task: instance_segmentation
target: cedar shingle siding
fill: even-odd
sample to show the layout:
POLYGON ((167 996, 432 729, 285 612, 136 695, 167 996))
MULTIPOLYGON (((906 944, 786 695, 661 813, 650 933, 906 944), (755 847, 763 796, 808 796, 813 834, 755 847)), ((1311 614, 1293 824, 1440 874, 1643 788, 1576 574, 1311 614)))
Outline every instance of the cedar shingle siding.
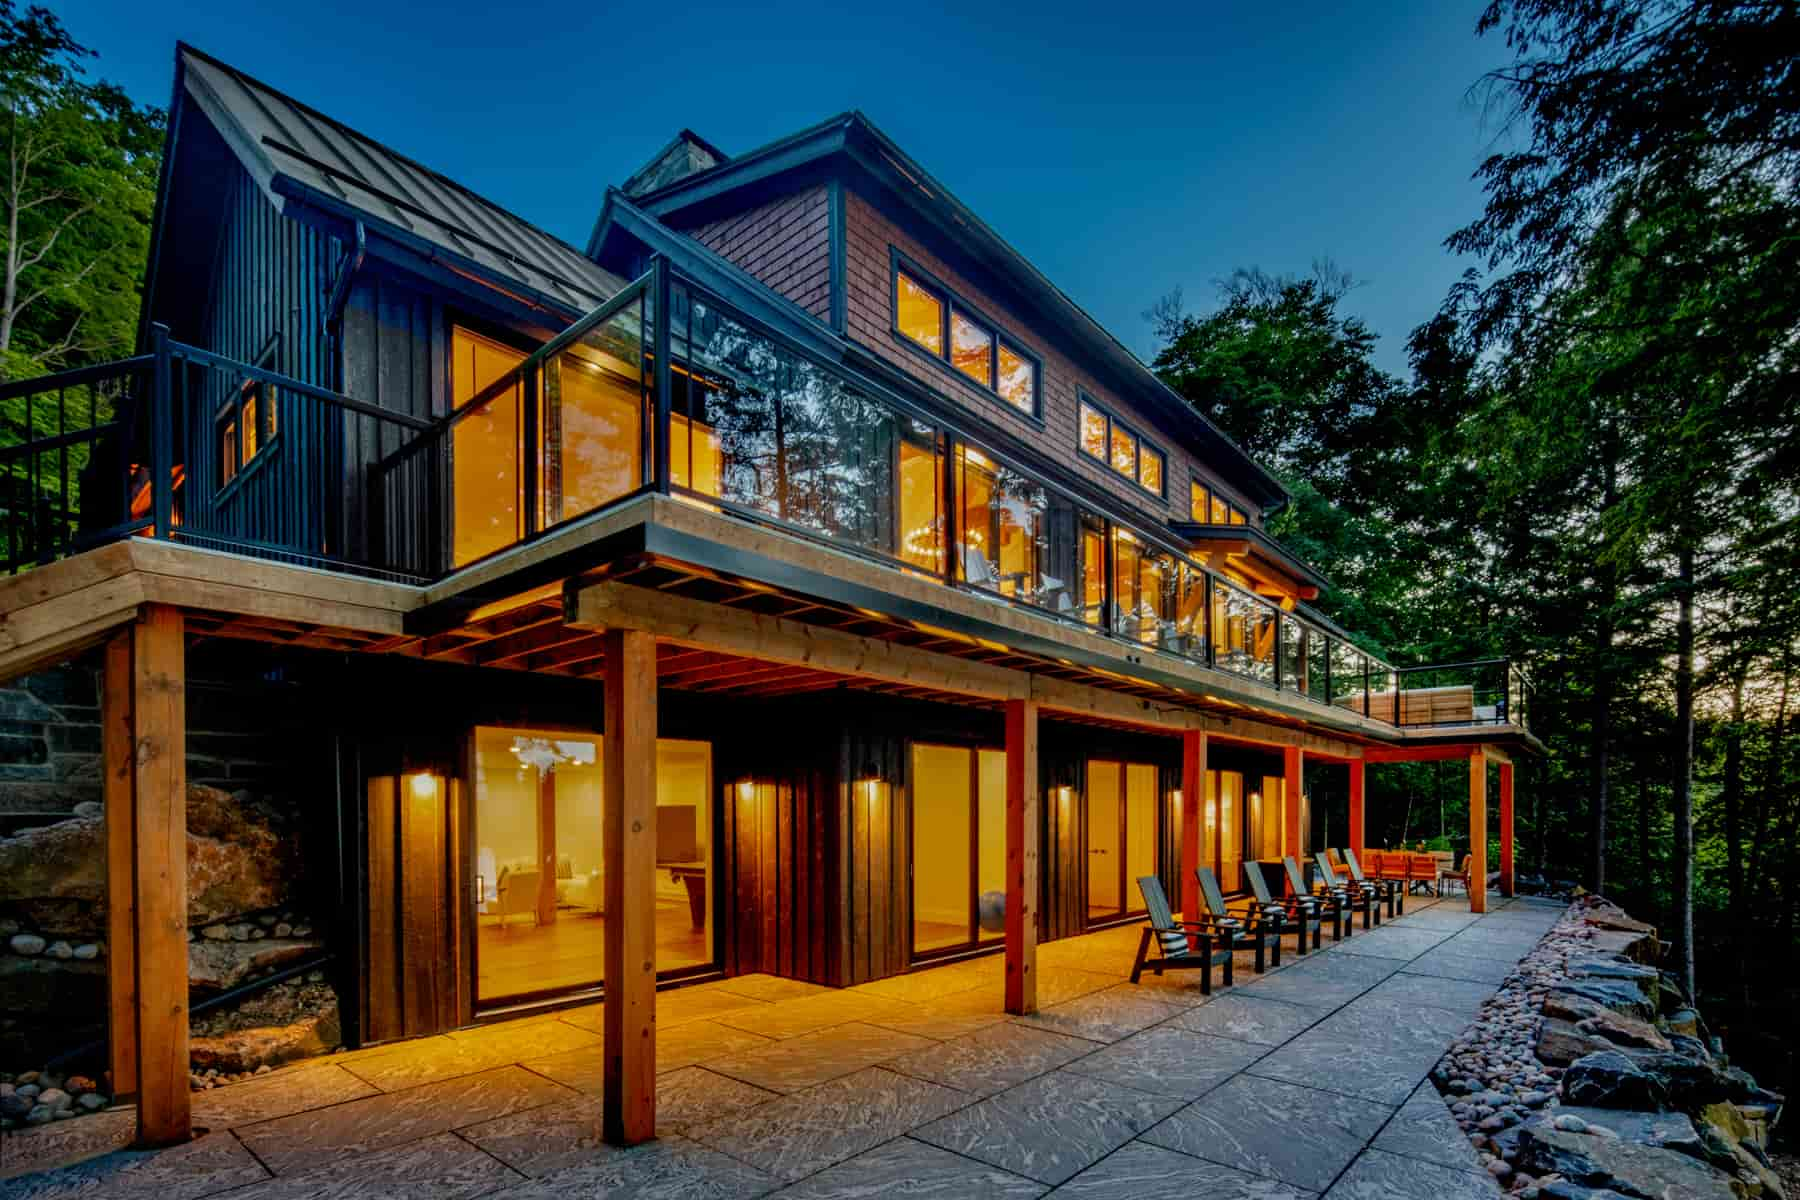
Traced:
POLYGON ((952 264, 905 231, 887 212, 847 187, 846 218, 847 334, 891 363, 1020 437, 1029 439, 1157 522, 1188 519, 1189 478, 1197 476, 1254 514, 1257 509, 1200 469, 1194 456, 1115 393, 1102 387, 1010 308, 974 285, 952 264), (1043 367, 1041 385, 1043 429, 991 392, 930 361, 899 340, 893 331, 890 246, 895 247, 1002 326, 1002 331, 1039 356, 1043 367), (1165 500, 1160 500, 1078 450, 1077 388, 1087 392, 1166 454, 1165 500))
POLYGON ((818 185, 741 213, 687 230, 691 237, 748 272, 819 319, 828 320, 830 301, 829 256, 829 205, 826 187, 818 185))

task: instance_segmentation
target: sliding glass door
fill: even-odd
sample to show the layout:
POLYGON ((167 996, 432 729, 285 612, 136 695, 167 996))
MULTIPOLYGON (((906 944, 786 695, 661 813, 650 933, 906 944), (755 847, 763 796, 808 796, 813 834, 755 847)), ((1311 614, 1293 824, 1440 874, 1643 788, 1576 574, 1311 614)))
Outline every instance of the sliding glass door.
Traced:
POLYGON ((1144 910, 1137 879, 1157 873, 1157 768, 1150 764, 1095 759, 1088 762, 1085 843, 1087 919, 1089 924, 1102 923, 1144 910))
MULTIPOLYGON (((498 726, 475 729, 472 855, 477 1005, 591 988, 603 982, 603 933, 606 916, 602 834, 604 739, 594 734, 498 726)), ((657 746, 657 851, 655 945, 657 971, 666 972, 712 964, 711 744, 663 738, 657 746)))
POLYGON ((915 743, 911 753, 913 954, 918 955, 951 951, 1002 938, 1005 848, 1005 758, 1004 751, 915 743))

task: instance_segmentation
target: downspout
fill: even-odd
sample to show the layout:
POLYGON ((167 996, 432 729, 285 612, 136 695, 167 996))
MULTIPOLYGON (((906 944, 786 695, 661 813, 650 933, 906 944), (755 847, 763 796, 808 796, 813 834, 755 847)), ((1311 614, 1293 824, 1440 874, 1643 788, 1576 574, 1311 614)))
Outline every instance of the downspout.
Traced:
POLYGON ((327 338, 332 370, 332 389, 342 393, 344 381, 344 369, 342 349, 342 318, 352 279, 362 267, 366 257, 366 228, 360 219, 354 224, 354 248, 347 248, 338 265, 327 301, 324 322, 324 332, 327 338))

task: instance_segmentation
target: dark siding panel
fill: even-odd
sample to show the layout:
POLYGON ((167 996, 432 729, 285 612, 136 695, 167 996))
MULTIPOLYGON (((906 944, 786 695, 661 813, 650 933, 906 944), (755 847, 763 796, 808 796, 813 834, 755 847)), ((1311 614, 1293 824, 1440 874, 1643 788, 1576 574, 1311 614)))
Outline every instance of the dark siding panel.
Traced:
MULTIPOLYGON (((344 392, 351 397, 391 411, 422 418, 437 416, 448 404, 438 305, 428 294, 368 270, 351 287, 343 318, 344 392)), ((378 494, 372 494, 367 481, 372 467, 403 445, 404 429, 365 417, 343 417, 346 472, 356 484, 345 491, 346 519, 357 540, 352 548, 361 554, 372 550, 363 533, 371 527, 374 506, 379 508, 384 565, 420 573, 437 571, 429 522, 442 506, 435 502, 440 479, 439 460, 428 451, 409 459, 388 477, 378 494)))
POLYGON ((822 321, 829 320, 831 306, 829 233, 830 209, 827 186, 820 184, 749 210, 690 229, 688 235, 751 274, 822 321))

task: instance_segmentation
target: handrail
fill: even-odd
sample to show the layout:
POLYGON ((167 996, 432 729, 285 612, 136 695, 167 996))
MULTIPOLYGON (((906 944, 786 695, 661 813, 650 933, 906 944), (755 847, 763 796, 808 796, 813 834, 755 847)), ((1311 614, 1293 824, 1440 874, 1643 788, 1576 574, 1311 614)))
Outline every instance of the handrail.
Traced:
POLYGON ((113 421, 61 434, 47 436, 5 447, 0 447, 0 466, 30 455, 96 440, 120 429, 119 422, 113 421))
POLYGON ((104 381, 153 364, 154 355, 142 355, 134 357, 86 366, 48 375, 36 376, 0 384, 0 402, 24 395, 33 395, 92 382, 104 381))
POLYGON ((327 389, 322 388, 274 371, 244 363, 183 343, 170 341, 168 345, 171 354, 197 364, 236 373, 250 379, 303 395, 357 414, 392 423, 423 432, 434 428, 435 423, 427 419, 370 404, 327 389))

